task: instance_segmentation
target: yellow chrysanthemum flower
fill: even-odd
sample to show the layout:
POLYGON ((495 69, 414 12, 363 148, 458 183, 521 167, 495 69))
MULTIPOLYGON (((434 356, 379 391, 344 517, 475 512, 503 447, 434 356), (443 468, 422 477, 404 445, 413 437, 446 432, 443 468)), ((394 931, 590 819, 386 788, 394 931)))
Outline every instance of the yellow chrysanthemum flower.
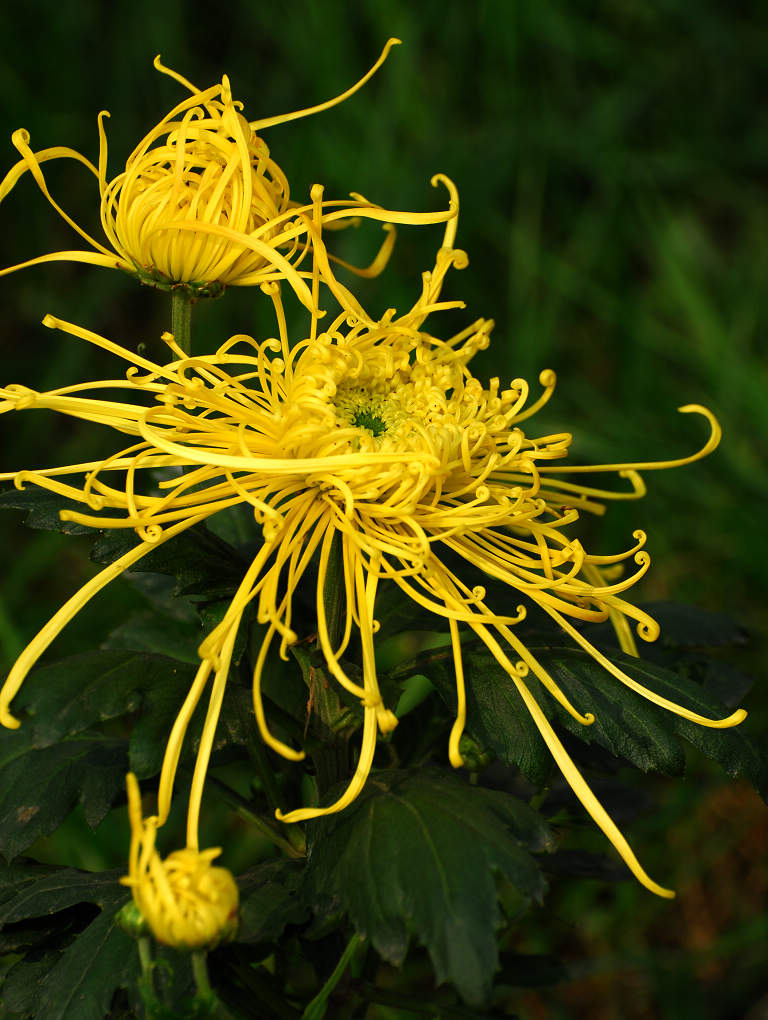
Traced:
POLYGON ((196 846, 176 851, 161 859, 155 847, 158 824, 156 815, 143 819, 139 786, 134 774, 129 773, 126 780, 131 836, 129 859, 129 875, 120 881, 131 888, 134 902, 157 940, 166 945, 185 950, 211 949, 234 935, 237 925, 239 894, 234 878, 227 869, 211 865, 221 852, 220 847, 199 851, 196 846))
MULTIPOLYGON (((632 548, 614 555, 589 555, 569 532, 580 511, 602 512, 602 500, 636 498, 644 493, 640 469, 680 466, 710 453, 719 443, 720 429, 711 412, 695 404, 679 410, 706 417, 711 435, 693 456, 657 463, 580 467, 554 464, 567 456, 571 435, 529 436, 521 426, 547 401, 556 383, 553 372, 542 373, 543 396, 528 404, 529 386, 522 378, 485 387, 468 371, 471 357, 488 344, 492 323, 482 319, 446 342, 421 331, 428 313, 461 303, 439 301, 446 269, 467 264, 465 254, 453 248, 455 220, 448 224, 434 270, 424 274, 422 294, 408 314, 388 311, 378 323, 345 310, 321 333, 313 313, 307 337, 290 344, 278 284, 264 285, 276 308, 279 336, 262 342, 236 335, 214 354, 187 358, 166 333, 174 361, 158 365, 86 330, 47 316, 45 323, 108 349, 130 363, 127 378, 42 393, 6 386, 0 411, 41 406, 110 426, 135 441, 105 461, 13 475, 16 485, 35 484, 84 504, 84 512, 62 511, 62 517, 98 528, 134 528, 140 544, 82 587, 21 654, 0 694, 0 723, 18 726, 8 707, 29 669, 70 618, 100 589, 154 548, 202 520, 238 503, 251 506, 264 538, 224 616, 199 647, 200 667, 170 735, 159 786, 158 825, 167 819, 182 743, 194 710, 209 686, 209 700, 190 797, 188 843, 195 846, 201 796, 238 627, 250 602, 266 630, 253 669, 253 706, 263 740, 286 758, 299 761, 304 755, 271 732, 265 714, 260 689, 267 654, 275 641, 283 657, 297 637, 292 625, 292 594, 316 561, 317 636, 329 673, 363 705, 362 746, 354 775, 344 794, 329 806, 301 808, 277 816, 290 823, 341 810, 359 794, 372 766, 378 733, 390 732, 398 720, 382 700, 375 671, 376 591, 386 581, 448 623, 455 664, 459 711, 448 743, 451 763, 460 766, 459 741, 466 713, 461 630, 481 640, 516 686, 550 751, 577 796, 640 881, 659 895, 673 895, 647 876, 625 839, 582 777, 526 683, 529 672, 584 726, 594 721, 592 714, 574 707, 515 631, 526 610, 496 613, 481 587, 469 587, 447 562, 457 555, 542 609, 617 680, 652 702, 705 727, 729 727, 745 717, 741 710, 724 719, 709 719, 654 693, 623 672, 587 640, 574 621, 612 620, 625 650, 634 651, 630 620, 645 641, 658 636, 656 621, 622 597, 650 565, 643 532, 636 532, 632 548), (327 580, 336 548, 340 548, 341 624, 337 635, 326 617, 327 580), (566 480, 579 471, 618 472, 630 489, 618 494, 566 480), (362 650, 361 683, 348 676, 342 658, 356 631, 362 650), (176 468, 152 495, 136 484, 137 473, 176 468), (137 400, 95 399, 91 390, 120 387, 137 400), (633 561, 634 573, 610 584, 603 571, 633 561), (85 476, 78 485, 59 481, 65 475, 85 476)), ((315 284, 322 276, 344 303, 347 295, 332 278, 320 244, 314 246, 315 284)))
MULTIPOLYGON (((0 203, 28 171, 52 206, 88 244, 91 250, 70 250, 44 255, 1 270, 0 275, 47 262, 66 260, 129 271, 144 283, 169 289, 183 287, 193 296, 217 294, 226 286, 247 286, 286 278, 307 306, 311 298, 300 267, 308 249, 308 216, 315 213, 315 200, 303 205, 291 200, 288 181, 257 131, 331 108, 353 94, 377 71, 398 39, 390 39, 376 63, 357 83, 336 98, 304 110, 250 122, 241 113, 242 104, 234 101, 226 75, 220 84, 202 91, 155 59, 155 67, 183 85, 191 93, 151 130, 127 160, 125 171, 108 180, 105 110, 98 115, 99 153, 98 166, 74 150, 59 146, 33 153, 28 132, 19 128, 11 137, 22 157, 0 184, 0 203), (51 196, 41 165, 57 159, 75 159, 89 169, 98 179, 102 225, 109 247, 80 227, 51 196)), ((454 212, 409 214, 385 211, 355 193, 349 200, 323 202, 324 223, 342 227, 361 217, 384 221, 389 232, 378 255, 369 268, 354 271, 371 276, 383 268, 395 240, 391 223, 430 223, 448 219, 454 212)))

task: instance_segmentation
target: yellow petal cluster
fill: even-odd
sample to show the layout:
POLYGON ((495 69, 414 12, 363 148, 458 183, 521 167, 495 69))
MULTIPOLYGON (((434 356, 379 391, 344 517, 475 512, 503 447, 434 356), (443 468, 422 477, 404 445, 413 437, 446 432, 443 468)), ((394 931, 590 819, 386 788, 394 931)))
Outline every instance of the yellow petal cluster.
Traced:
POLYGON ((134 773, 129 773, 126 782, 131 833, 129 860, 129 875, 120 881, 131 888, 134 902, 156 939, 163 944, 185 950, 211 949, 234 935, 237 926, 239 899, 238 889, 230 872, 225 868, 213 866, 212 862, 221 852, 220 847, 199 851, 195 847, 174 851, 162 860, 155 847, 158 824, 157 816, 143 817, 139 787, 134 773))
MULTIPOLYGON (((571 434, 534 435, 522 427, 553 393, 555 373, 541 373, 542 394, 532 401, 525 379, 481 384, 468 368, 474 353, 488 345, 492 322, 481 319, 446 341, 422 330, 430 313, 460 303, 439 298, 446 270, 467 265, 466 254, 454 248, 455 214, 448 222, 434 268, 423 276, 422 291, 408 313, 389 310, 377 321, 368 316, 332 275, 316 218, 312 254, 313 297, 321 283, 340 301, 341 312, 323 327, 313 299, 305 337, 289 338, 280 285, 270 281, 262 287, 276 308, 277 336, 261 341, 239 334, 213 352, 189 357, 168 333, 169 362, 157 364, 83 328, 47 316, 45 323, 110 351, 130 365, 124 377, 42 393, 11 385, 0 391, 0 412, 39 406, 108 426, 130 441, 104 461, 9 475, 19 487, 32 483, 82 504, 82 511, 62 511, 63 518, 102 528, 133 529, 139 544, 77 592, 22 653, 0 694, 0 723, 16 726, 9 706, 30 667, 75 613, 106 584, 159 545, 230 506, 249 506, 263 539, 223 618, 199 646, 200 666, 168 740, 159 786, 157 826, 168 818, 178 764, 190 719, 205 694, 208 706, 190 795, 187 843, 196 848, 201 798, 236 637, 249 605, 265 628, 253 665, 253 707, 263 740, 291 761, 304 756, 269 728, 260 687, 271 648, 284 656, 299 636, 293 628, 293 596, 314 566, 318 640, 329 675, 362 704, 362 741, 356 768, 345 791, 334 803, 277 813, 291 823, 342 810, 360 793, 372 766, 378 738, 398 723, 379 691, 375 662, 376 596, 386 582, 448 624, 455 665, 458 709, 447 752, 454 767, 461 764, 459 744, 466 713, 461 635, 470 635, 484 644, 518 691, 555 760, 581 802, 641 882, 659 895, 673 895, 650 878, 568 754, 526 682, 531 675, 584 726, 595 721, 588 705, 574 706, 516 632, 529 604, 537 606, 620 683, 675 714, 706 727, 732 727, 746 715, 741 709, 724 719, 709 719, 642 686, 601 654, 578 629, 578 622, 612 620, 625 651, 635 653, 631 622, 643 641, 658 635, 657 623, 624 595, 650 566, 643 532, 636 530, 632 546, 613 555, 589 554, 572 533, 580 512, 602 513, 605 500, 638 498, 645 493, 640 470, 682 466, 710 453, 718 444, 721 430, 711 412, 695 404, 679 410, 705 418, 711 435, 694 455, 664 462, 584 466, 567 464, 571 434), (457 559, 507 585, 518 606, 494 608, 482 587, 467 585, 455 565, 457 559), (338 628, 326 619, 325 590, 334 551, 339 550, 343 610, 338 628), (625 485, 618 493, 571 480, 584 471, 617 473, 625 485), (362 675, 350 677, 343 658, 354 638, 362 650, 362 675), (158 485, 138 481, 166 472, 158 485)), ((452 183, 444 179, 454 209, 458 203, 452 183)))

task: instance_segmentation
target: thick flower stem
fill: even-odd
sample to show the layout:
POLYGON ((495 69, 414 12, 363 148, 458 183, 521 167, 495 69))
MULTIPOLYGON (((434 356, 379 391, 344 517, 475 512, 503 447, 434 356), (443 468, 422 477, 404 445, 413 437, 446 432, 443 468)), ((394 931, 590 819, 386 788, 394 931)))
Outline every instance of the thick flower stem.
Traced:
POLYGON ((191 297, 185 288, 180 287, 171 291, 172 310, 171 317, 171 331, 177 344, 187 355, 191 355, 191 297))
POLYGON ((337 531, 332 541, 323 595, 329 640, 332 647, 336 648, 342 636, 343 616, 345 593, 343 581, 343 552, 341 534, 337 531))
POLYGON ((192 951, 190 955, 191 964, 196 988, 197 996, 203 999, 210 999, 214 997, 208 974, 206 958, 206 951, 202 950, 192 951))
POLYGON ((349 767, 348 739, 358 724, 342 704, 324 669, 317 662, 316 656, 300 643, 291 648, 294 657, 300 665, 308 691, 307 714, 307 727, 311 740, 308 750, 315 767, 318 794, 321 798, 347 774, 349 767))
POLYGON ((307 1006, 302 1014, 301 1020, 323 1020, 326 1012, 328 1001, 335 988, 353 957, 358 947, 364 942, 364 938, 355 933, 351 938, 344 951, 335 969, 320 991, 307 1006))
POLYGON ((252 807, 241 795, 214 776, 209 776, 206 781, 216 791, 217 795, 263 836, 271 842, 291 859, 299 859, 306 856, 306 843, 302 833, 294 827, 285 826, 286 834, 285 839, 275 828, 276 823, 270 820, 266 820, 253 811, 252 807))
POLYGON ((154 964, 152 960, 150 940, 146 935, 138 939, 137 943, 142 971, 142 973, 147 980, 148 985, 151 989, 152 983, 152 972, 154 964))
MULTIPOLYGON (((319 654, 319 646, 313 650, 305 644, 299 643, 292 647, 294 657, 300 665, 308 691, 307 714, 307 729, 313 739, 308 748, 316 770, 317 787, 320 798, 348 774, 349 764, 348 739, 358 727, 355 718, 341 701, 319 654)), ((333 540, 330 553, 323 594, 329 641, 332 647, 338 648, 343 633, 344 615, 343 549, 338 533, 333 540)))

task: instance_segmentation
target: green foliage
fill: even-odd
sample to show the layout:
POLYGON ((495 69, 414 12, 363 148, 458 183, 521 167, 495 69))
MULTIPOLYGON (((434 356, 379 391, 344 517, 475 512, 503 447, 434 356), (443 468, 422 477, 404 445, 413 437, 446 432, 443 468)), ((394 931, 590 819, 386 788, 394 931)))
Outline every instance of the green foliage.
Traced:
POLYGON ((30 734, 22 731, 4 738, 2 758, 0 762, 0 830, 3 836, 0 851, 9 860, 28 848, 38 837, 47 835, 59 826, 78 802, 82 804, 86 820, 94 828, 103 820, 124 780, 128 764, 123 744, 112 745, 102 737, 83 736, 73 740, 62 740, 43 748, 35 747, 30 734))
POLYGON ((125 749, 121 767, 128 765, 140 778, 156 774, 160 766, 166 736, 195 672, 190 666, 162 656, 139 653, 129 650, 87 652, 37 669, 25 683, 14 704, 17 709, 27 714, 31 724, 23 727, 19 736, 29 741, 32 749, 55 748, 72 736, 86 741, 96 739, 88 730, 100 723, 138 714, 136 722, 122 740, 125 749))
POLYGON ((247 943, 273 942, 280 938, 287 925, 303 924, 309 916, 309 909, 302 893, 304 866, 298 861, 279 858, 264 861, 239 877, 238 882, 241 895, 240 922, 237 934, 237 941, 247 943))
MULTIPOLYGON (((426 953, 447 1016, 500 1016, 521 985, 558 981, 564 973, 558 961, 501 950, 523 913, 541 903, 548 887, 543 874, 612 880, 625 875, 612 861, 583 850, 556 847, 541 794, 552 782, 553 762, 513 683, 483 647, 469 640, 463 645, 469 717, 463 752, 475 779, 470 785, 445 764, 445 742, 455 709, 454 665, 449 647, 428 648, 380 675, 382 691, 406 713, 388 743, 391 759, 404 765, 375 772, 360 795, 344 812, 307 824, 307 847, 270 819, 274 808, 301 797, 292 767, 265 755, 252 716, 250 692, 232 668, 216 743, 210 788, 282 854, 257 863, 239 877, 242 919, 233 944, 219 948, 212 959, 221 997, 233 1015, 247 1015, 246 1001, 266 1017, 299 1016, 333 969, 327 955, 342 933, 354 931, 362 941, 328 1000, 413 1004, 408 962, 426 953), (399 969, 398 991, 386 990, 359 969, 372 954, 399 969), (228 784, 232 770, 257 776, 246 794, 228 784), (493 765, 510 769, 505 792, 493 788, 493 765), (530 807, 517 794, 538 791, 530 807), (272 960, 267 970, 248 961, 272 960)), ((194 676, 198 641, 220 617, 243 569, 243 553, 220 536, 199 527, 184 537, 185 556, 162 546, 132 581, 149 603, 107 635, 103 648, 41 665, 30 675, 13 704, 23 726, 4 738, 0 760, 0 850, 9 861, 58 828, 78 802, 89 825, 96 828, 122 796, 124 774, 130 767, 143 779, 158 774, 169 729, 194 676)), ((139 987, 149 1016, 191 1016, 217 1008, 203 995, 190 1000, 191 974, 179 955, 165 952, 138 983, 137 953, 113 919, 126 894, 112 876, 43 867, 24 859, 4 870, 4 949, 11 964, 3 988, 7 1015, 24 1020, 43 1002, 50 1016, 97 1019, 124 1008, 139 987)), ((625 687, 578 647, 565 647, 556 631, 522 627, 519 634, 574 704, 597 715, 592 727, 579 724, 529 675, 530 688, 584 770, 603 769, 617 759, 637 769, 678 775, 686 765, 686 742, 766 792, 768 764, 742 729, 706 730, 665 711, 625 687)), ((744 642, 743 630, 723 617, 672 605, 658 606, 664 639, 651 649, 655 660, 632 658, 604 645, 605 653, 630 676, 666 697, 714 719, 743 692, 746 679, 710 650, 744 642)), ((294 662, 274 664, 264 682, 270 712, 313 759, 321 796, 333 797, 333 782, 346 783, 361 722, 359 705, 337 691, 311 641, 294 646, 294 662)), ((384 634, 398 641, 435 622, 417 610, 404 612, 384 589, 380 612, 384 634)), ((246 678, 256 621, 246 615, 238 641, 246 678)), ((98 559, 114 558, 128 545, 123 537, 96 540, 98 559)), ((296 626, 311 635, 312 615, 298 592, 296 626)), ((37 520, 56 526, 45 505, 38 515, 31 493, 25 502, 37 520)), ((193 720, 184 754, 194 752, 200 717, 193 720)), ((509 597, 502 587, 491 582, 488 596, 499 601, 509 597)), ((610 630, 592 626, 590 639, 610 641, 610 630)), ((355 649, 344 668, 359 679, 355 649)))
MULTIPOLYGON (((473 314, 492 314, 499 321, 489 374, 534 376, 544 365, 557 368, 562 384, 548 414, 555 429, 578 425, 579 451, 596 462, 687 447, 672 407, 690 398, 712 403, 725 427, 725 441, 712 461, 685 475, 655 476, 648 500, 600 523, 602 548, 614 549, 638 523, 648 527, 657 568, 648 580, 650 598, 677 592, 763 626, 766 601, 764 534, 766 405, 765 190, 766 137, 756 100, 766 87, 758 5, 651 5, 624 0, 587 11, 576 5, 414 5, 400 0, 349 10, 299 1, 275 15, 268 5, 239 4, 217 11, 217 31, 172 1, 159 19, 148 5, 106 6, 88 0, 77 8, 0 11, 1 33, 14 57, 2 70, 8 129, 29 126, 35 147, 66 143, 94 155, 93 121, 82 111, 110 107, 111 171, 179 90, 147 71, 155 51, 203 85, 227 71, 252 117, 303 106, 340 90, 389 33, 403 36, 395 70, 371 83, 376 102, 359 98, 300 130, 278 129, 267 141, 302 196, 316 178, 348 190, 351 164, 370 197, 421 208, 437 165, 455 176, 463 197, 459 239, 473 262, 461 285, 473 314), (50 60, 65 36, 86 60, 50 60), (121 45, 92 47, 93 30, 121 45)), ((170 723, 188 684, 196 644, 243 573, 230 548, 192 534, 177 562, 145 560, 145 569, 179 571, 178 588, 211 600, 205 623, 149 607, 104 636, 110 649, 82 662, 83 699, 77 697, 77 671, 66 663, 41 666, 17 700, 25 729, 3 738, 3 815, 19 840, 15 811, 36 804, 51 821, 72 798, 75 771, 123 757, 148 778, 156 772, 170 723), (44 758, 59 740, 70 749, 60 761, 44 758), (52 692, 35 703, 35 684, 52 692)), ((561 1020, 578 1015, 742 1016, 765 990, 765 919, 725 913, 718 897, 763 899, 741 876, 746 856, 717 876, 689 855, 684 863, 707 894, 656 932, 628 890, 558 895, 533 929, 540 954, 560 942, 579 963, 579 981, 561 1002, 546 997, 530 1012, 561 1020), (707 951, 673 940, 690 927, 713 943, 707 951)), ((113 875, 73 877, 69 906, 42 880, 60 872, 24 861, 3 882, 13 903, 25 887, 42 892, 3 931, 4 951, 18 955, 1 993, 9 1016, 101 1017, 136 1015, 110 990, 135 984, 138 955, 120 932, 110 931, 105 957, 92 940, 112 922, 87 883, 116 883, 113 875)), ((213 981, 235 1014, 296 1019, 335 965, 350 930, 332 913, 314 917, 303 891, 304 860, 274 858, 242 875, 243 921, 239 941, 212 954, 213 981)), ((717 733, 674 720, 590 666, 579 652, 530 634, 531 644, 580 709, 599 707, 594 727, 580 727, 530 681, 575 756, 604 765, 614 753, 640 769, 678 772, 690 744, 763 787, 765 771, 740 730, 717 733)), ((155 318, 142 332, 149 344, 169 322, 163 297, 107 273, 97 286, 67 266, 2 282, 19 290, 23 324, 7 321, 4 380, 24 379, 43 389, 97 370, 98 353, 82 344, 52 345, 29 323, 50 308, 125 341, 140 305, 155 318)), ((337 990, 326 1015, 389 1020, 524 1015, 517 997, 500 998, 499 988, 562 979, 563 969, 545 956, 502 951, 494 1002, 468 1009, 432 985, 431 970, 414 943, 399 976, 379 972, 373 951, 337 990)), ((749 682, 731 665, 700 650, 723 644, 714 619, 671 606, 661 634, 670 656, 646 647, 635 675, 721 715, 749 682)), ((508 680, 468 647, 469 728, 480 754, 521 770, 529 785, 508 771, 520 789, 540 791, 551 777, 551 761, 508 680)), ((14 534, 4 547, 0 639, 9 657, 58 603, 66 576, 14 534)), ((379 756, 443 763, 453 704, 450 666, 434 654, 419 664, 444 699, 427 698, 412 709, 379 756)), ((3 203, 3 265, 50 248, 51 209, 36 192, 33 200, 3 203)), ((213 338, 256 327, 252 295, 240 293, 200 308, 201 327, 213 338)), ((215 761, 254 774, 252 732, 235 724, 248 693, 243 686, 217 740, 215 761)), ((76 533, 89 530, 57 519, 65 501, 26 488, 0 495, 0 505, 28 510, 31 526, 76 533)), ((295 734, 303 733, 307 699, 298 670, 280 662, 267 684, 295 734)), ((680 801, 655 807, 656 828, 646 842, 664 842, 666 824, 692 829, 689 814, 699 801, 701 765, 688 751, 691 778, 680 801)), ((366 284, 382 307, 409 299, 426 258, 411 255, 401 239, 386 293, 366 284)), ((382 637, 434 626, 433 617, 396 597, 381 611, 382 637)), ((75 217, 95 225, 91 175, 71 173, 58 188, 75 217)), ((8 466, 39 464, 42 423, 3 444, 8 466)), ((545 869, 609 877, 605 862, 562 852, 544 857, 545 869)), ((51 462, 86 460, 72 433, 50 432, 51 462)), ((291 769, 270 758, 284 801, 300 797, 291 769)), ((260 778, 245 800, 264 817, 270 808, 260 778)), ((342 238, 356 256, 371 238, 362 232, 342 238)), ((520 930, 504 924, 493 940, 513 945, 520 930)), ((113 558, 133 542, 126 544, 102 545, 101 556, 113 558)), ((386 678, 394 692, 408 680, 405 669, 386 678)), ((111 781, 85 799, 104 806, 111 781)), ((574 832, 557 818, 565 847, 574 832)), ((56 248, 73 245, 64 225, 56 248)), ((356 860, 349 881, 365 880, 356 860)))
POLYGON ((23 489, 19 490, 12 488, 0 491, 0 509, 21 509, 27 511, 23 521, 28 527, 39 530, 60 531, 69 534, 82 534, 93 533, 93 529, 70 521, 61 521, 60 510, 67 509, 82 511, 82 506, 75 501, 66 499, 55 493, 43 491, 30 485, 23 489))
POLYGON ((495 872, 512 884, 522 902, 542 901, 546 882, 528 850, 540 852, 552 846, 552 839, 541 819, 523 803, 494 791, 472 787, 443 772, 380 772, 349 809, 337 817, 318 820, 308 826, 309 881, 313 903, 324 913, 340 907, 385 960, 399 966, 404 961, 410 936, 428 949, 438 983, 451 980, 466 1001, 476 1005, 486 1001, 498 962, 494 931, 501 925, 495 872))
POLYGON ((95 875, 70 869, 41 868, 30 861, 5 868, 0 873, 0 922, 4 927, 4 949, 17 953, 30 951, 9 970, 2 989, 4 1015, 15 1020, 44 1017, 54 1020, 100 1020, 108 1014, 116 990, 133 988, 138 976, 138 960, 130 940, 116 925, 115 913, 127 898, 127 891, 118 884, 119 873, 110 872, 95 875), (41 922, 47 937, 40 945, 41 922))
MULTIPOLYGON (((547 715, 585 743, 595 743, 641 770, 680 775, 685 768, 685 751, 678 737, 683 737, 721 765, 729 775, 747 777, 764 796, 768 793, 768 763, 741 727, 720 730, 706 728, 674 715, 629 689, 581 649, 531 644, 527 647, 563 690, 573 705, 595 714, 595 723, 585 727, 563 709, 532 674, 525 680, 547 715)), ((481 746, 491 751, 499 760, 518 767, 534 783, 540 786, 549 772, 551 758, 512 680, 483 646, 471 645, 464 652, 466 671, 471 680, 468 686, 468 730, 481 746)), ((684 674, 614 651, 609 658, 632 678, 656 693, 711 719, 727 717, 729 710, 701 684, 684 674)), ((451 649, 424 652, 412 661, 397 668, 398 676, 426 675, 451 707, 455 706, 455 684, 451 649)), ((686 644, 695 645, 697 632, 694 627, 686 644)))
MULTIPOLYGON (((210 600, 232 595, 241 579, 247 561, 228 543, 200 524, 182 533, 171 542, 163 544, 149 553, 134 566, 133 570, 169 575, 176 579, 175 595, 203 594, 210 600)), ((135 547, 138 541, 133 531, 127 530, 102 533, 92 547, 92 558, 98 563, 109 564, 135 547)))

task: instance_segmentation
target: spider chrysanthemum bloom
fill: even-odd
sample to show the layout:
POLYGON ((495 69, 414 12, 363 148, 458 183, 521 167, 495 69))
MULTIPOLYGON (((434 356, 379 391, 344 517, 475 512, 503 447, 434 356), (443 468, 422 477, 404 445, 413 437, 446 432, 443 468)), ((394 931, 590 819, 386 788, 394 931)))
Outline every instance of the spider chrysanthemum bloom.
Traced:
POLYGON ((133 366, 125 379, 44 393, 8 386, 0 410, 45 407, 110 426, 136 440, 104 462, 14 475, 17 485, 33 483, 85 504, 83 512, 67 511, 61 516, 100 528, 134 528, 140 544, 90 581, 58 613, 18 659, 0 696, 0 723, 18 725, 8 708, 26 673, 68 620, 101 588, 159 544, 235 503, 252 506, 263 540, 223 618, 200 645, 201 665, 169 738, 159 786, 158 825, 167 819, 178 761, 189 721, 207 688, 209 700, 190 797, 188 842, 195 843, 202 791, 238 627, 250 603, 265 628, 253 667, 253 705, 262 738, 277 752, 296 761, 304 755, 271 731, 260 691, 267 656, 275 644, 283 655, 298 636, 293 627, 293 595, 316 563, 317 637, 329 674, 363 705, 362 748, 349 787, 333 804, 296 809, 278 816, 290 823, 341 810, 359 794, 372 766, 378 734, 392 730, 398 720, 381 698, 375 664, 376 599, 379 586, 388 583, 447 623, 455 662, 458 710, 448 747, 451 764, 461 765, 459 743, 466 711, 461 638, 468 633, 484 644, 515 685, 566 780, 639 880, 657 894, 672 895, 649 877, 568 754, 525 680, 530 673, 584 726, 594 721, 588 706, 574 706, 515 631, 526 609, 500 613, 488 602, 484 588, 463 581, 457 560, 502 582, 521 599, 539 607, 616 679, 662 707, 706 727, 732 727, 745 716, 741 710, 722 720, 708 719, 645 688, 601 654, 578 629, 578 622, 611 619, 626 651, 634 649, 629 620, 646 641, 658 635, 657 624, 623 595, 649 567, 643 532, 636 532, 633 547, 614 555, 589 555, 569 533, 580 511, 602 511, 601 499, 638 497, 644 492, 638 469, 680 466, 712 451, 719 441, 720 430, 710 411, 693 404, 680 409, 706 417, 711 437, 694 456, 660 463, 607 465, 585 468, 557 464, 567 457, 570 434, 532 436, 522 427, 553 392, 554 373, 542 373, 543 395, 531 403, 524 379, 484 386, 469 371, 471 357, 488 343, 492 322, 482 319, 446 342, 421 330, 428 313, 458 303, 438 300, 443 277, 450 265, 466 265, 465 253, 453 249, 453 221, 417 303, 405 316, 389 312, 377 323, 343 312, 320 333, 314 313, 306 338, 289 344, 278 284, 264 285, 276 308, 280 335, 262 342, 235 336, 212 355, 189 359, 166 334, 175 361, 159 366, 85 330, 48 318, 45 322, 111 350, 133 366), (630 491, 616 494, 567 480, 571 471, 618 471, 630 491), (330 627, 325 605, 330 573, 338 576, 342 595, 340 625, 330 627), (177 470, 151 495, 136 484, 137 474, 171 466, 177 470), (361 677, 351 678, 342 659, 354 635, 361 641, 361 677), (135 403, 91 397, 97 386, 121 387, 139 397, 135 403), (628 577, 609 583, 603 568, 634 563, 628 577), (82 476, 76 485, 57 480, 61 475, 82 476))
MULTIPOLYGON (((203 91, 155 60, 156 68, 179 82, 191 93, 152 129, 129 156, 124 171, 110 180, 107 175, 106 111, 98 114, 99 152, 97 166, 74 150, 60 146, 33 153, 28 132, 19 128, 11 138, 22 157, 0 184, 0 203, 28 171, 54 208, 89 245, 88 250, 70 250, 44 255, 0 271, 0 275, 45 262, 67 260, 126 270, 147 284, 172 289, 183 287, 193 296, 215 295, 228 285, 247 286, 286 278, 307 306, 311 300, 301 267, 308 250, 309 215, 314 213, 314 202, 302 204, 291 200, 288 180, 258 133, 267 127, 325 110, 352 95, 376 72, 397 40, 391 38, 374 66, 352 87, 332 100, 304 110, 249 122, 242 113, 242 104, 233 99, 228 78, 203 91), (101 222, 108 245, 101 242, 76 223, 51 195, 42 164, 64 158, 77 160, 95 175, 99 185, 101 222)), ((387 222, 422 223, 446 219, 450 213, 389 214, 358 194, 349 199, 322 204, 326 222, 341 226, 361 217, 387 222)), ((377 259, 361 273, 368 276, 383 268, 395 238, 390 229, 377 259)))
POLYGON ((139 787, 135 775, 129 772, 126 782, 131 835, 129 858, 129 875, 120 881, 131 888, 134 903, 157 940, 166 945, 185 950, 211 949, 233 936, 237 926, 239 898, 237 886, 231 873, 227 869, 211 864, 221 853, 221 848, 211 848, 201 851, 195 846, 172 852, 162 860, 155 847, 158 825, 157 816, 143 817, 139 787))

